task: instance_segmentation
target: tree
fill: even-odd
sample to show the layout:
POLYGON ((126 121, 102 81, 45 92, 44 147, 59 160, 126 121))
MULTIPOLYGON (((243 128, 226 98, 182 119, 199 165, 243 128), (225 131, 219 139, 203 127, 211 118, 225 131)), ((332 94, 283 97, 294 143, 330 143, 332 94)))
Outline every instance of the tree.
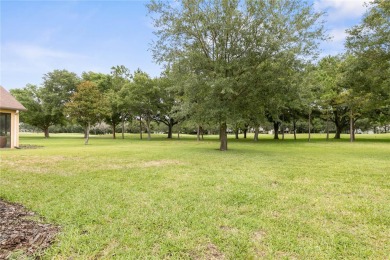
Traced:
POLYGON ((355 124, 357 120, 365 116, 370 115, 372 110, 374 109, 377 104, 373 104, 372 101, 373 93, 369 92, 363 90, 370 86, 370 82, 364 72, 364 67, 362 70, 361 63, 357 57, 352 55, 347 55, 345 59, 342 64, 342 72, 339 84, 344 87, 344 91, 345 101, 349 109, 349 124, 350 140, 352 143, 355 139, 355 124))
POLYGON ((112 83, 109 88, 105 93, 111 105, 111 111, 110 115, 106 117, 105 121, 112 126, 113 132, 113 138, 116 138, 115 132, 116 130, 116 126, 121 122, 122 128, 122 139, 124 139, 125 124, 126 120, 130 117, 130 109, 129 105, 125 100, 123 96, 121 91, 130 83, 132 76, 129 69, 122 65, 111 68, 111 81, 112 83))
POLYGON ((177 62, 170 67, 168 76, 172 85, 172 87, 177 94, 175 103, 173 107, 175 117, 187 121, 188 124, 196 126, 197 141, 200 141, 204 126, 208 124, 208 122, 212 120, 212 108, 208 107, 211 102, 203 102, 211 98, 208 95, 208 87, 203 80, 194 73, 191 72, 191 68, 184 63, 186 62, 177 62))
POLYGON ((28 84, 25 88, 21 89, 16 89, 10 90, 10 93, 21 103, 26 107, 27 111, 21 114, 20 121, 41 129, 44 133, 45 138, 49 138, 49 127, 56 124, 62 120, 62 115, 55 114, 51 114, 49 110, 46 107, 46 103, 42 100, 44 100, 43 96, 45 92, 42 92, 42 89, 37 87, 38 86, 28 84))
MULTIPOLYGON (((48 73, 43 76, 43 83, 41 88, 40 88, 42 104, 44 104, 43 108, 45 115, 51 115, 53 119, 53 124, 64 124, 66 119, 64 113, 64 104, 68 102, 71 96, 76 89, 76 86, 80 83, 80 79, 75 73, 64 70, 55 70, 48 73)), ((49 134, 47 131, 47 138, 49 134)))
POLYGON ((65 117, 63 111, 65 103, 69 100, 70 96, 74 91, 80 80, 76 74, 65 70, 54 70, 53 72, 49 72, 43 76, 43 85, 40 87, 28 84, 25 88, 11 90, 11 93, 27 108, 26 112, 22 114, 21 121, 40 128, 44 133, 45 138, 49 138, 49 127, 58 124, 65 124, 65 117))
POLYGON ((349 53, 356 57, 354 61, 355 67, 354 77, 364 78, 365 84, 356 84, 353 88, 356 93, 362 93, 370 94, 370 101, 375 112, 371 116, 384 117, 388 119, 384 121, 390 122, 390 31, 390 0, 375 0, 368 5, 368 9, 360 25, 355 26, 348 30, 349 36, 347 37, 346 46, 349 53))
POLYGON ((125 93, 126 97, 124 101, 128 104, 130 109, 140 122, 140 124, 143 123, 147 131, 148 135, 148 139, 151 139, 151 123, 156 117, 159 111, 159 106, 161 101, 160 96, 159 90, 159 86, 156 79, 150 78, 148 74, 138 69, 138 70, 134 72, 133 81, 125 86, 121 93, 125 93))
POLYGON ((192 82, 183 82, 185 95, 189 96, 194 93, 193 88, 207 92, 199 107, 206 110, 212 119, 219 123, 220 131, 220 151, 227 151, 227 136, 226 132, 229 115, 233 113, 241 113, 241 109, 235 105, 244 103, 238 99, 247 100, 248 94, 262 84, 251 86, 245 81, 250 75, 254 74, 261 63, 288 53, 290 57, 301 57, 311 54, 316 47, 316 41, 322 34, 322 28, 317 22, 321 14, 313 13, 311 7, 296 0, 270 1, 189 1, 183 0, 177 5, 172 5, 167 2, 160 2, 154 1, 148 5, 150 12, 157 15, 153 17, 157 31, 158 41, 154 43, 154 57, 158 62, 177 63, 186 67, 192 82))
MULTIPOLYGON (((123 84, 118 84, 118 80, 114 74, 109 75, 101 73, 96 73, 91 71, 89 72, 83 72, 82 75, 83 80, 93 82, 98 88, 100 92, 104 94, 108 101, 111 107, 110 111, 111 113, 107 115, 104 119, 105 122, 111 126, 112 130, 113 139, 117 138, 116 137, 116 127, 120 124, 121 120, 121 112, 119 111, 119 107, 121 103, 121 99, 119 96, 119 91, 123 84)), ((114 73, 114 66, 112 69, 114 73)))
POLYGON ((105 97, 99 90, 97 86, 93 83, 89 81, 84 81, 77 86, 77 91, 71 96, 70 100, 66 105, 66 112, 68 116, 80 124, 84 127, 85 135, 85 144, 88 145, 89 137, 90 127, 100 121, 109 114, 109 104, 105 97))
MULTIPOLYGON (((274 139, 279 139, 278 131, 281 126, 283 129, 282 124, 288 121, 290 113, 293 109, 303 109, 303 106, 308 102, 312 102, 311 97, 308 93, 311 93, 309 85, 302 83, 307 67, 305 63, 295 58, 288 55, 279 55, 279 57, 268 61, 265 65, 261 74, 261 77, 266 77, 261 80, 263 86, 261 89, 261 97, 257 100, 261 100, 264 104, 265 115, 269 122, 273 124, 274 132, 274 139)), ((281 129, 283 134, 285 132, 281 129)))
POLYGON ((98 88, 101 93, 104 93, 110 89, 113 83, 111 82, 113 81, 111 75, 90 71, 86 72, 81 73, 81 77, 83 81, 89 81, 94 83, 98 88))
POLYGON ((167 138, 170 139, 172 138, 172 132, 173 126, 178 124, 180 118, 178 111, 179 107, 177 106, 179 101, 177 95, 176 89, 173 86, 173 84, 169 78, 168 75, 163 76, 155 79, 158 88, 160 99, 158 103, 158 110, 157 115, 153 118, 158 122, 165 124, 168 128, 168 134, 167 138))
POLYGON ((333 114, 332 118, 336 127, 335 139, 340 139, 342 132, 348 127, 349 121, 348 113, 349 109, 347 102, 348 95, 346 95, 347 88, 342 82, 344 57, 340 56, 327 56, 320 60, 317 67, 314 78, 316 83, 321 90, 320 99, 319 97, 320 103, 319 104, 325 112, 329 111, 333 114))

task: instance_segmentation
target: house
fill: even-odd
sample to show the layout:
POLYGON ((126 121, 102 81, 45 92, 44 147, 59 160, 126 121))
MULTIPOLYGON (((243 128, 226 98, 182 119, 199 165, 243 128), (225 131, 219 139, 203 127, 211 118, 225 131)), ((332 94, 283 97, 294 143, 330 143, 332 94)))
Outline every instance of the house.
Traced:
POLYGON ((27 109, 19 102, 6 90, 0 85, 0 148, 14 148, 19 146, 19 112, 27 109))

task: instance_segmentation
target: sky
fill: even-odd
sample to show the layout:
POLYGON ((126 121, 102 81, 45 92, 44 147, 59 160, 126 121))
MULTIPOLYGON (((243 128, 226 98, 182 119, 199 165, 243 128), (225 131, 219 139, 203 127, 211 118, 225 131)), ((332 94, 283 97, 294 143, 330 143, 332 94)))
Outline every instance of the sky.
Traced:
MULTIPOLYGON (((85 71, 99 72, 108 74, 113 66, 124 65, 132 72, 139 68, 146 72, 153 77, 160 75, 161 67, 153 61, 152 54, 149 50, 154 37, 151 19, 147 15, 146 1, 124 0, 105 1, 101 0, 0 0, 0 85, 7 89, 22 88, 28 84, 41 85, 43 75, 56 69, 65 69, 80 75, 85 71)), ((363 6, 364 0, 310 0, 313 4, 316 11, 326 11, 326 26, 329 35, 333 37, 332 41, 321 45, 321 56, 333 55, 344 52, 343 45, 346 35, 345 30, 354 25, 359 24, 366 8, 363 6)))

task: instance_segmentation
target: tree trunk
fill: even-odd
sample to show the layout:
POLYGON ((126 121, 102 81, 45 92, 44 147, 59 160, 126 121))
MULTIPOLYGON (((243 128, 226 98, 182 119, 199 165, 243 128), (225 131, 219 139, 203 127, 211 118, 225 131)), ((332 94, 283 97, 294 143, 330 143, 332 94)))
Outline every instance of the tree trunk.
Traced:
POLYGON ((293 120, 293 126, 294 140, 296 140, 296 120, 293 120))
POLYGON ((239 130, 237 127, 235 130, 235 139, 239 139, 239 130))
POLYGON ((254 137, 254 141, 256 141, 257 143, 258 139, 259 131, 259 126, 256 126, 255 129, 254 137))
POLYGON ((244 137, 245 140, 247 138, 247 134, 249 125, 245 124, 245 127, 243 131, 244 137))
POLYGON ((90 123, 89 121, 86 128, 86 132, 85 145, 88 145, 89 139, 90 124, 90 123))
POLYGON ((226 122, 222 122, 220 126, 220 151, 227 151, 227 134, 226 129, 227 131, 227 126, 226 122))
POLYGON ((116 125, 114 122, 112 125, 113 135, 113 139, 116 139, 116 132, 115 134, 116 125))
POLYGON ((44 130, 44 136, 45 138, 49 138, 50 137, 49 134, 49 129, 50 128, 46 127, 42 130, 44 130))
POLYGON ((274 130, 274 138, 272 139, 279 139, 278 133, 279 129, 279 127, 280 123, 275 121, 273 122, 274 130))
POLYGON ((171 139, 172 139, 172 133, 173 123, 172 125, 171 121, 169 121, 168 128, 168 137, 166 138, 171 139))
POLYGON ((150 129, 151 131, 150 126, 150 120, 147 116, 146 122, 146 126, 148 135, 148 140, 151 140, 151 133, 150 129))
POLYGON ((140 139, 142 140, 143 139, 142 132, 142 117, 140 117, 139 121, 140 119, 140 139))
POLYGON ((340 139, 341 137, 341 135, 342 129, 338 127, 336 127, 336 133, 334 139, 340 139))
POLYGON ((124 139, 125 125, 125 119, 123 113, 122 115, 122 139, 124 139))
MULTIPOLYGON (((336 126, 336 133, 334 139, 339 139, 341 138, 341 134, 348 125, 348 121, 344 116, 340 117, 339 114, 338 110, 334 111, 334 118, 335 116, 334 122, 336 126)), ((346 115, 346 112, 345 113, 346 115)))
POLYGON ((326 137, 327 142, 329 139, 329 118, 328 113, 327 111, 327 115, 326 128, 326 134, 327 132, 326 137))
POLYGON ((197 140, 199 143, 200 139, 200 125, 198 125, 197 128, 197 140))
POLYGON ((354 142, 354 127, 353 112, 351 108, 350 113, 350 142, 354 142))
POLYGON ((180 125, 178 125, 178 129, 177 138, 180 139, 180 125))
POLYGON ((311 112, 309 112, 308 125, 308 140, 310 143, 311 135, 311 112))

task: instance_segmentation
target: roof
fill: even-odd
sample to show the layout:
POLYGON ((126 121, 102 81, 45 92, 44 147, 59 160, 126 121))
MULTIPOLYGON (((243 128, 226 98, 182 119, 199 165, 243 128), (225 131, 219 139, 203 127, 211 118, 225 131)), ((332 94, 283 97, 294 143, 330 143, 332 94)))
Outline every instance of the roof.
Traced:
POLYGON ((26 108, 19 102, 6 90, 1 86, 0 87, 0 109, 19 110, 26 110, 26 108))

